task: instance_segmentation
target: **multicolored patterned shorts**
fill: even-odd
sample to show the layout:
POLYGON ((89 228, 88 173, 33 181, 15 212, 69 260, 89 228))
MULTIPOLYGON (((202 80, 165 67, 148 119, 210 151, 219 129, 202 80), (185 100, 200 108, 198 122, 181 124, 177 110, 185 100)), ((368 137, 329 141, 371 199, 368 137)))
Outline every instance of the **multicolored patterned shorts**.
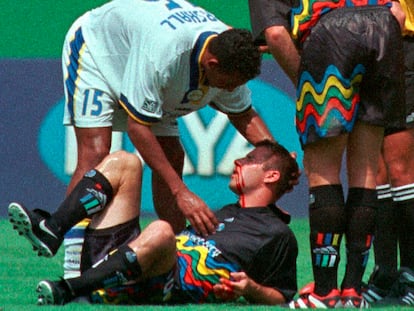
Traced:
POLYGON ((387 7, 377 6, 360 7, 336 9, 322 16, 303 45, 297 92, 296 126, 302 146, 325 137, 330 137, 351 132, 357 120, 373 125, 396 129, 405 127, 405 120, 404 93, 404 74, 402 40, 398 23, 387 7))

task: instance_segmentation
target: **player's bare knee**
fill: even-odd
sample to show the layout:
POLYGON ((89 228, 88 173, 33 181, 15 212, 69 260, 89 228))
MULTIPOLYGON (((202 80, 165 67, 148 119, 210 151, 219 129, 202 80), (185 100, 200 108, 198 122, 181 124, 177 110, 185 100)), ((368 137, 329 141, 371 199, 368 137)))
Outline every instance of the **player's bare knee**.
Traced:
POLYGON ((167 221, 161 220, 157 220, 153 222, 145 229, 148 230, 152 230, 157 233, 157 239, 159 239, 160 243, 164 245, 164 247, 168 247, 169 245, 173 246, 175 251, 175 234, 172 227, 167 221))
POLYGON ((114 163, 111 165, 116 165, 118 170, 127 170, 128 172, 133 171, 141 170, 142 169, 142 165, 141 161, 138 157, 138 156, 132 153, 122 150, 120 150, 113 153, 112 153, 105 158, 104 162, 109 162, 114 163))
POLYGON ((125 168, 130 172, 137 172, 137 173, 142 171, 142 163, 138 156, 132 153, 124 151, 119 151, 120 155, 121 158, 124 163, 125 168))

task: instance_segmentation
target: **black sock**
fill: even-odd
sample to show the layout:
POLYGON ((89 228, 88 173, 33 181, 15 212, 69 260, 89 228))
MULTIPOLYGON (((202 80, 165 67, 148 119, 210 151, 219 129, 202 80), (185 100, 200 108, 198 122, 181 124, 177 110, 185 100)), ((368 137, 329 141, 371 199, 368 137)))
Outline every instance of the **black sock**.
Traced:
POLYGON ((378 204, 376 210, 376 217, 375 236, 373 246, 374 246, 374 250, 376 269, 372 279, 369 280, 376 286, 382 289, 389 289, 396 279, 398 267, 398 254, 397 250, 398 246, 397 210, 392 198, 390 185, 381 185, 376 187, 378 198, 377 202, 378 204))
POLYGON ((102 288, 106 288, 118 286, 130 281, 135 280, 143 274, 135 253, 131 248, 126 245, 122 246, 114 253, 110 255, 94 267, 89 269, 78 277, 65 280, 75 295, 78 296, 88 295, 93 291, 102 288))
POLYGON ((377 205, 377 195, 376 190, 363 188, 350 188, 346 204, 346 212, 347 226, 345 234, 346 239, 347 261, 345 275, 341 288, 345 289, 348 288, 353 288, 360 293, 362 279, 366 266, 375 228, 375 209, 377 205))
POLYGON ((67 231, 84 218, 100 211, 112 200, 113 190, 111 185, 104 175, 95 170, 91 170, 81 179, 72 192, 68 195, 60 206, 51 216, 47 221, 48 226, 57 233, 63 237, 67 231))
POLYGON ((310 192, 309 221, 310 221, 310 243, 311 249, 312 265, 315 283, 315 293, 321 296, 325 296, 333 289, 337 288, 337 278, 338 266, 340 259, 340 246, 342 237, 345 227, 344 199, 342 185, 323 185, 325 186, 311 187, 310 192))
POLYGON ((399 233, 400 263, 400 267, 407 267, 414 270, 414 200, 414 184, 411 184, 400 187, 392 188, 394 203, 396 207, 398 216, 397 217, 399 233))

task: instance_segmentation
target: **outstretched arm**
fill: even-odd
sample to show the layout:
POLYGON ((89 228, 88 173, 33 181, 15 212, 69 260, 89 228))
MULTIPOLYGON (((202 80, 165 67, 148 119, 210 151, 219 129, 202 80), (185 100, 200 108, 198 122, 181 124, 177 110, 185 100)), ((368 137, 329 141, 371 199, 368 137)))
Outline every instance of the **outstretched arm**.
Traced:
POLYGON ((250 143, 254 145, 259 142, 264 140, 268 140, 275 141, 271 133, 266 125, 262 119, 257 113, 254 109, 250 109, 244 113, 238 114, 229 114, 228 117, 230 121, 235 127, 250 143))
POLYGON ((161 146, 149 127, 139 123, 129 118, 128 121, 128 133, 131 140, 148 166, 160 175, 168 186, 177 203, 177 205, 196 231, 204 235, 213 234, 218 223, 213 213, 203 201, 199 197, 189 190, 168 160, 161 146))
POLYGON ((285 303, 286 301, 281 292, 273 288, 261 285, 256 282, 247 276, 247 274, 243 272, 234 272, 230 274, 232 281, 224 278, 220 278, 220 283, 215 285, 213 289, 216 297, 225 301, 230 300, 234 300, 240 297, 244 297, 248 301, 252 303, 274 305, 285 303))

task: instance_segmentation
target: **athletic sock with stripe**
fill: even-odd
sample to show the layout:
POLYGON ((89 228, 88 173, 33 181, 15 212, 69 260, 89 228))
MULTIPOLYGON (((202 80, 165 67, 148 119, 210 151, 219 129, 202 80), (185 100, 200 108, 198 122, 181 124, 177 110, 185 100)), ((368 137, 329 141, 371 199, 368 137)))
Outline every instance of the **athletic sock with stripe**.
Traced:
POLYGON ((393 187, 392 190, 393 199, 398 213, 399 242, 400 254, 400 267, 408 267, 414 271, 414 200, 414 184, 409 184, 403 186, 397 187, 393 187))
POLYGON ((113 195, 113 190, 111 185, 104 175, 96 170, 91 170, 85 174, 83 178, 79 182, 74 189, 65 199, 56 211, 46 220, 48 227, 63 237, 64 234, 72 227, 85 218, 103 210, 112 199, 113 195))
POLYGON ((80 296, 89 294, 94 290, 102 288, 107 288, 119 286, 125 284, 126 282, 135 280, 142 275, 142 270, 135 253, 129 246, 124 245, 99 263, 97 263, 94 267, 87 270, 78 277, 65 280, 75 295, 80 296))
POLYGON ((328 295, 332 290, 337 288, 337 280, 338 266, 340 259, 340 246, 345 227, 344 197, 342 187, 339 183, 338 185, 324 185, 310 188, 309 222, 310 220, 310 241, 312 261, 312 265, 315 283, 315 287, 314 291, 317 295, 324 296, 328 295))

